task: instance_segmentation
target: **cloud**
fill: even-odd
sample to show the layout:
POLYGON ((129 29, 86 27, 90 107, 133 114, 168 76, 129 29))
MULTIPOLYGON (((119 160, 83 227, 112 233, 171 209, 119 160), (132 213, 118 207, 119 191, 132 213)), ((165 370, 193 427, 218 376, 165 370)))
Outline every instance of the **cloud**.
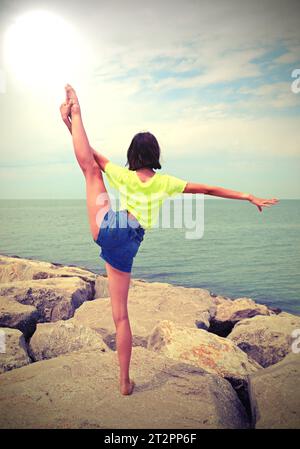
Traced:
MULTIPOLYGON (((241 156, 250 152, 254 158, 264 153, 277 157, 283 154, 292 156, 300 153, 300 145, 298 129, 300 95, 292 94, 290 88, 290 74, 286 69, 286 64, 296 64, 299 60, 299 30, 300 2, 270 0, 249 2, 213 0, 209 1, 176 0, 144 2, 136 1, 86 2, 73 1, 71 9, 68 3, 53 1, 48 6, 72 22, 85 38, 91 55, 86 72, 88 76, 75 85, 81 102, 86 129, 92 145, 110 157, 123 161, 131 139, 136 132, 147 129, 154 133, 161 143, 166 161, 183 155, 199 160, 203 155, 215 152, 222 158, 229 154, 241 156)), ((56 161, 62 164, 57 173, 62 174, 68 163, 75 164, 70 137, 60 120, 58 108, 63 98, 63 91, 49 92, 27 91, 9 79, 7 93, 1 96, 2 107, 1 122, 3 130, 0 158, 0 165, 37 164, 48 166, 51 173, 55 172, 52 162, 56 161)), ((21 179, 24 183, 32 173, 40 181, 39 172, 27 169, 21 179)), ((12 1, 14 14, 18 14, 18 2, 12 1)), ((6 179, 14 174, 8 169, 6 179)), ((32 9, 34 1, 27 3, 32 9)), ((78 59, 84 56, 78 51, 78 59)), ((22 10, 27 7, 24 0, 22 10)))
POLYGON ((283 54, 277 58, 274 59, 274 63, 281 64, 287 64, 296 63, 300 63, 300 46, 298 45, 295 46, 291 45, 288 50, 283 54))
POLYGON ((290 82, 280 82, 265 84, 263 84, 255 88, 251 87, 244 87, 239 90, 240 93, 244 95, 250 96, 250 100, 241 101, 239 105, 253 110, 254 108, 259 109, 263 109, 265 110, 269 108, 283 109, 292 108, 300 108, 300 96, 292 92, 291 88, 292 78, 290 82))

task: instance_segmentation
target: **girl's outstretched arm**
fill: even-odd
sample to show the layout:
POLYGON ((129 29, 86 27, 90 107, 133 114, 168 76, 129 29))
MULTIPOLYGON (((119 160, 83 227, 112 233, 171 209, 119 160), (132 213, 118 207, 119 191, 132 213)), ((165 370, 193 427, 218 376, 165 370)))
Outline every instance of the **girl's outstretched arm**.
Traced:
POLYGON ((246 200, 257 206, 261 213, 263 207, 269 207, 277 203, 279 200, 275 198, 269 199, 258 198, 253 195, 249 193, 245 193, 232 190, 216 186, 211 186, 204 184, 194 183, 188 182, 183 192, 184 193, 201 193, 209 195, 227 198, 242 200, 246 200))

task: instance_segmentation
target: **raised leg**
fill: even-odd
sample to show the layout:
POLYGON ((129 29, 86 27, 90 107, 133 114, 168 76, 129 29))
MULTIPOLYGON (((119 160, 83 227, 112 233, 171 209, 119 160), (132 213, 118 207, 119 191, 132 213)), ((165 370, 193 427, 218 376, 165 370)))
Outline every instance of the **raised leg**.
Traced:
POLYGON ((132 336, 128 314, 127 301, 128 303, 128 294, 131 274, 129 273, 122 272, 112 267, 110 264, 106 263, 106 269, 108 277, 109 289, 111 300, 113 318, 116 328, 116 342, 120 371, 120 392, 124 395, 130 395, 134 388, 134 381, 130 380, 129 370, 132 348, 132 336))
POLYGON ((67 128, 71 127, 71 131, 75 155, 79 165, 85 177, 86 183, 86 192, 88 216, 91 232, 94 240, 97 240, 99 232, 100 224, 105 214, 110 207, 110 199, 103 181, 101 170, 95 160, 83 124, 79 102, 75 91, 70 85, 66 85, 66 100, 64 109, 64 113, 70 120, 67 128))
POLYGON ((101 222, 105 214, 111 206, 110 199, 105 186, 103 179, 101 170, 95 161, 92 165, 84 174, 86 182, 86 193, 87 209, 90 228, 93 238, 96 242, 98 235, 101 222))
MULTIPOLYGON (((105 214, 110 206, 110 200, 102 178, 102 172, 95 160, 83 125, 79 103, 74 89, 70 85, 66 85, 66 101, 63 108, 63 112, 66 113, 68 119, 71 114, 71 119, 67 124, 72 136, 74 149, 77 160, 86 180, 86 189, 88 214, 91 231, 94 241, 98 236, 100 224, 105 214)), ((108 275, 113 317, 115 323, 117 336, 116 340, 120 369, 120 390, 122 394, 127 395, 132 393, 134 386, 134 382, 129 379, 129 368, 131 356, 132 344, 132 337, 128 315, 127 304, 128 295, 130 280, 130 273, 125 273, 113 268, 110 264, 106 263, 106 270, 108 275)))

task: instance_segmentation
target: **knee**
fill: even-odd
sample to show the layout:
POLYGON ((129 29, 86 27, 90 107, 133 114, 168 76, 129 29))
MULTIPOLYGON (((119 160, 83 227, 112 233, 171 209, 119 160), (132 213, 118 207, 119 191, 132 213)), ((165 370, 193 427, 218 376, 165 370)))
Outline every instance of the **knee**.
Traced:
POLYGON ((117 314, 113 315, 113 318, 116 328, 125 323, 129 322, 129 320, 128 313, 123 313, 121 314, 117 314))

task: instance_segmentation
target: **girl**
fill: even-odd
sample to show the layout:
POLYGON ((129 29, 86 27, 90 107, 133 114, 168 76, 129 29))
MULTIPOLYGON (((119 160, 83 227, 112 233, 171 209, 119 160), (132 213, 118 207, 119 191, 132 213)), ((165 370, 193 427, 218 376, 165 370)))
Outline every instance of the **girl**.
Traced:
POLYGON ((101 257, 105 260, 113 318, 116 328, 116 343, 120 369, 120 393, 127 396, 132 393, 134 386, 134 381, 130 379, 129 370, 132 348, 132 335, 128 316, 127 303, 131 272, 134 257, 137 253, 144 236, 145 230, 153 225, 158 216, 160 206, 165 198, 182 193, 199 193, 233 199, 246 200, 258 207, 260 213, 264 207, 269 207, 279 201, 275 198, 271 199, 258 198, 248 193, 244 193, 213 186, 190 182, 165 174, 159 174, 154 171, 161 168, 160 161, 160 149, 156 138, 150 133, 138 133, 133 139, 127 153, 129 169, 117 165, 91 148, 83 125, 80 107, 76 93, 70 85, 66 85, 66 100, 60 107, 61 115, 71 134, 76 158, 86 179, 86 188, 87 208, 90 228, 94 240, 101 248, 101 257), (111 186, 119 190, 121 199, 121 210, 114 212, 110 200, 101 173, 105 173, 111 186))

